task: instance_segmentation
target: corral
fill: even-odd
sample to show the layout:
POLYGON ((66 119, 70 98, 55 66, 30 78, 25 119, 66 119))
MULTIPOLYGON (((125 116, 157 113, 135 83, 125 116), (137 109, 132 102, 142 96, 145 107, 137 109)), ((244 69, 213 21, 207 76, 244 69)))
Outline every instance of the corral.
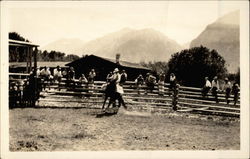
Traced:
POLYGON ((117 115, 108 114, 100 116, 103 99, 102 86, 105 82, 96 81, 94 89, 89 89, 86 84, 76 84, 75 89, 67 87, 64 79, 60 84, 56 83, 51 84, 51 88, 41 92, 41 97, 35 108, 16 108, 10 110, 10 150, 15 151, 31 151, 82 150, 191 150, 195 149, 202 150, 217 150, 240 149, 240 124, 239 120, 240 112, 240 103, 227 105, 224 100, 224 94, 219 94, 220 103, 216 104, 211 95, 207 98, 203 99, 200 92, 200 88, 181 87, 179 92, 178 111, 172 111, 172 98, 168 88, 168 84, 165 85, 165 93, 162 97, 158 95, 158 87, 156 86, 152 93, 145 94, 145 85, 139 91, 131 80, 124 85, 124 98, 129 110, 121 108, 117 115))

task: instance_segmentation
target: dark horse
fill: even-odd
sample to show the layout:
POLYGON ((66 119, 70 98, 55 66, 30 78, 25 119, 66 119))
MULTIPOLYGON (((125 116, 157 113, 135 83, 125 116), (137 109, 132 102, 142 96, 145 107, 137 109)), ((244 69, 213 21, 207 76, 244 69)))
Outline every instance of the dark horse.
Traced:
POLYGON ((120 93, 116 92, 116 84, 112 82, 113 83, 108 84, 104 92, 105 94, 104 102, 102 108, 103 109, 104 109, 107 99, 110 98, 109 103, 107 108, 109 108, 112 103, 114 108, 116 106, 115 103, 117 99, 119 102, 118 108, 119 106, 120 108, 121 104, 126 108, 126 106, 122 97, 120 93))

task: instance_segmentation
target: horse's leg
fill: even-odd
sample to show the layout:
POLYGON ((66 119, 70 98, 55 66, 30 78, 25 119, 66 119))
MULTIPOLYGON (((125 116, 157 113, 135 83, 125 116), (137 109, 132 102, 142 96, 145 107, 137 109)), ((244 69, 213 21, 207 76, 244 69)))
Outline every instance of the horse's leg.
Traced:
POLYGON ((127 108, 127 106, 126 106, 121 94, 118 93, 117 96, 119 103, 119 108, 121 105, 121 103, 126 110, 127 108))
POLYGON ((106 101, 108 97, 109 96, 105 95, 104 103, 103 104, 102 109, 104 109, 106 102, 106 101))
POLYGON ((113 102, 114 104, 114 99, 111 97, 110 96, 108 107, 107 107, 108 109, 113 102))

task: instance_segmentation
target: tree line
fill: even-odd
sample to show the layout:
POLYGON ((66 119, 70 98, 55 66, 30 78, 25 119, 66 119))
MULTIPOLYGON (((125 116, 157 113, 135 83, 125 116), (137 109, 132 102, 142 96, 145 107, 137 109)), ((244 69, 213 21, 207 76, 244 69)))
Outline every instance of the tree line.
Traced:
MULTIPOLYGON (((58 51, 50 50, 52 51, 43 50, 45 51, 39 50, 38 49, 37 60, 40 61, 72 61, 80 58, 79 56, 72 54, 70 54, 66 55, 65 53, 58 51)), ((19 55, 22 54, 24 52, 23 48, 14 48, 10 46, 9 49, 10 50, 9 59, 10 62, 22 62, 26 60, 25 55, 19 55)), ((10 32, 9 35, 9 39, 22 41, 29 42, 31 42, 27 39, 26 39, 19 34, 15 32, 10 32)))
POLYGON ((173 73, 175 74, 177 79, 181 85, 197 87, 202 87, 204 83, 204 78, 207 77, 212 80, 214 76, 217 76, 218 78, 223 80, 226 76, 230 80, 240 84, 240 69, 235 73, 228 73, 226 66, 226 62, 222 56, 215 50, 210 50, 209 48, 202 46, 182 50, 173 54, 172 55, 168 62, 147 62, 149 63, 142 62, 141 64, 151 69, 154 75, 158 75, 162 72, 164 72, 168 78, 170 74, 173 73))
MULTIPOLYGON (((240 69, 235 73, 228 73, 226 66, 226 62, 224 58, 215 50, 210 50, 209 48, 202 46, 194 47, 189 49, 185 49, 180 51, 173 54, 172 55, 168 62, 141 62, 140 64, 151 69, 153 74, 158 75, 163 72, 169 77, 170 74, 173 73, 175 74, 177 79, 180 83, 182 85, 197 87, 202 87, 204 83, 204 77, 208 77, 211 81, 214 76, 216 76, 220 79, 224 79, 227 76, 229 80, 234 81, 240 84, 240 69)), ((51 51, 49 52, 46 50, 43 51, 39 50, 37 55, 38 61, 71 61, 81 58, 78 56, 73 54, 67 55, 65 53, 57 51, 51 51)), ((9 38, 14 40, 29 41, 29 40, 24 38, 16 32, 9 33, 9 38)), ((18 56, 14 56, 10 48, 10 62, 15 61, 18 56)), ((169 80, 167 77, 167 81, 169 80)))

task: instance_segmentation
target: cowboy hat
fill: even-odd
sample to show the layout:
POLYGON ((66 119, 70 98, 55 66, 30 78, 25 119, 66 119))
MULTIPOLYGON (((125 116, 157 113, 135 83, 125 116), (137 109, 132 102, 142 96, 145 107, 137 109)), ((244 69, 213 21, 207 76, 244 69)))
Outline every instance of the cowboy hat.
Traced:
POLYGON ((114 73, 116 73, 120 71, 118 70, 120 69, 116 68, 114 69, 114 73))

